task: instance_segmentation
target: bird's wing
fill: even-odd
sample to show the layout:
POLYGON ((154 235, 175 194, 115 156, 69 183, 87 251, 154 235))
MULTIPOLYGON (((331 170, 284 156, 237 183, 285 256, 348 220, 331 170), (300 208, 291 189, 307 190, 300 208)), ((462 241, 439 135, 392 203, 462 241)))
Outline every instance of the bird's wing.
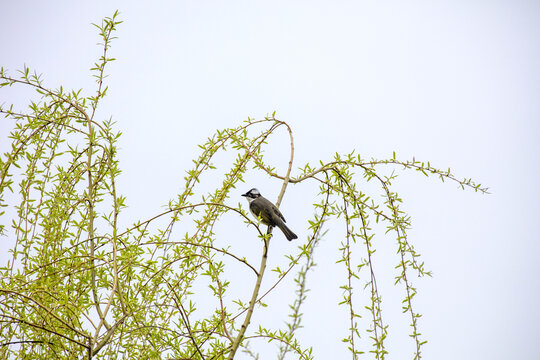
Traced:
POLYGON ((286 222, 286 221, 284 217, 278 208, 273 204, 272 203, 272 208, 274 212, 275 216, 276 215, 284 221, 282 222, 286 222))
POLYGON ((275 226, 281 221, 286 222, 283 216, 277 207, 273 203, 268 200, 264 198, 260 198, 251 202, 250 207, 252 211, 260 216, 265 222, 269 223, 273 226, 275 226))

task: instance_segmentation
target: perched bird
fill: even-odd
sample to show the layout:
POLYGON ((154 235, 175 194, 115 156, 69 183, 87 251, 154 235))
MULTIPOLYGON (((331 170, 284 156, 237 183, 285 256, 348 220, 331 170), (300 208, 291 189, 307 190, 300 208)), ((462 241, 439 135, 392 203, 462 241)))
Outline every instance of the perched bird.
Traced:
POLYGON ((297 238, 297 235, 292 232, 285 224, 286 220, 285 219, 277 207, 271 202, 262 196, 256 188, 253 188, 246 193, 241 195, 248 199, 250 211, 256 218, 260 218, 263 224, 274 227, 278 227, 283 233, 289 241, 297 238))

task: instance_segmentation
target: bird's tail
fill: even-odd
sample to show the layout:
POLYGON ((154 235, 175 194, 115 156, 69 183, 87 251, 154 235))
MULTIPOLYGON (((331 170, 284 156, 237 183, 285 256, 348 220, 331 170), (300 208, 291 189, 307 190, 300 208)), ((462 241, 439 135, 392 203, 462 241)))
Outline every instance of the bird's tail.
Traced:
POLYGON ((297 235, 293 232, 282 222, 278 225, 278 226, 283 233, 289 241, 294 240, 292 239, 297 239, 297 235))

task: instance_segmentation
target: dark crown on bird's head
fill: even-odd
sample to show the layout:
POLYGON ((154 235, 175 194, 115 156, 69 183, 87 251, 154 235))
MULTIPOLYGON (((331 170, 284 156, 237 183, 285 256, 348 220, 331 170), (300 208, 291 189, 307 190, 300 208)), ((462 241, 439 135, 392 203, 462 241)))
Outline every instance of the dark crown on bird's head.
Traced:
POLYGON ((250 189, 247 193, 241 195, 243 196, 254 199, 260 197, 261 195, 259 191, 255 188, 250 189))

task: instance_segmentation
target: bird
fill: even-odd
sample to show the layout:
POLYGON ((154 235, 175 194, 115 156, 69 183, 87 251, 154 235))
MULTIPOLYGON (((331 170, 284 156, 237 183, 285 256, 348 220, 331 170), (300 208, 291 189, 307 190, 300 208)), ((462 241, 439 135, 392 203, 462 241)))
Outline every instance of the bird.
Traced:
POLYGON ((273 227, 278 227, 289 241, 297 239, 297 235, 288 228, 285 224, 286 220, 278 208, 273 203, 262 196, 260 192, 255 188, 253 188, 243 195, 248 200, 250 211, 254 217, 259 218, 263 224, 273 227))

